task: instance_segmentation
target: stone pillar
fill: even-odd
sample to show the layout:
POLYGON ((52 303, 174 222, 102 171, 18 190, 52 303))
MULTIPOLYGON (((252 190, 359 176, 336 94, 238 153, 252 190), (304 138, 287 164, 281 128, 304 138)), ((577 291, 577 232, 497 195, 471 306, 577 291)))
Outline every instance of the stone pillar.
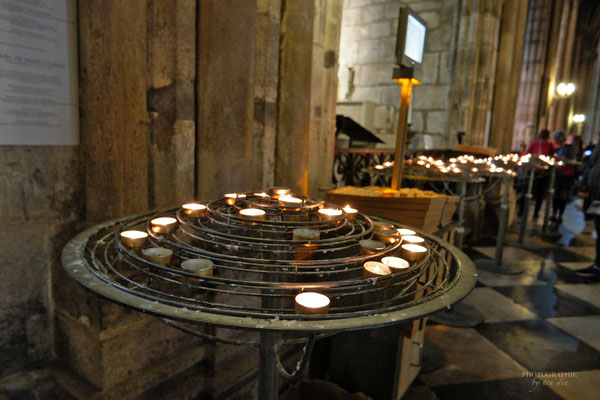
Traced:
POLYGON ((255 57, 257 46, 257 3, 252 1, 220 0, 199 1, 197 77, 197 181, 197 194, 200 199, 212 199, 227 192, 256 190, 262 187, 262 143, 254 134, 254 85, 255 57))
POLYGON ((81 0, 79 4, 80 69, 81 143, 85 164, 86 214, 88 222, 100 222, 108 219, 144 211, 148 208, 148 164, 147 149, 148 117, 146 109, 146 1, 121 2, 114 0, 105 1, 81 0))
POLYGON ((326 190, 331 189, 335 138, 336 107, 337 91, 337 74, 340 31, 343 0, 315 0, 315 19, 313 41, 313 56, 311 102, 311 116, 309 162, 309 192, 312 197, 323 198, 326 190))
POLYGON ((527 13, 527 3, 519 0, 507 0, 504 4, 503 8, 499 49, 495 82, 490 141, 490 146, 496 148, 502 153, 510 152, 511 148, 516 108, 516 102, 519 86, 519 76, 523 50, 523 45, 527 13))
POLYGON ((310 121, 312 55, 313 45, 314 1, 304 1, 282 0, 281 30, 278 102, 275 167, 275 185, 291 187, 294 192, 300 194, 308 194, 309 149, 310 121))
POLYGON ((165 208, 191 201, 194 197, 195 153, 195 105, 196 41, 196 0, 179 0, 166 2, 159 0, 148 0, 147 45, 147 100, 150 119, 148 141, 149 166, 148 171, 148 199, 150 208, 165 208))

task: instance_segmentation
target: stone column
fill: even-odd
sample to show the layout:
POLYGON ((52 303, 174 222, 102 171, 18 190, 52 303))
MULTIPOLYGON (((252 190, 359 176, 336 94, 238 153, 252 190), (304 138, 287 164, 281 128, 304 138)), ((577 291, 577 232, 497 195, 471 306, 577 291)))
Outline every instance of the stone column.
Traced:
POLYGON ((522 57, 527 11, 527 3, 519 0, 507 0, 504 4, 503 9, 498 57, 494 93, 490 146, 496 148, 502 153, 510 152, 513 135, 513 129, 516 110, 516 102, 519 86, 519 76, 522 57))
POLYGON ((147 147, 148 117, 146 109, 146 1, 137 1, 122 3, 116 0, 103 1, 81 0, 79 4, 80 69, 81 143, 85 165, 86 213, 88 222, 100 222, 108 219, 144 211, 148 208, 148 166, 147 147))
POLYGON ((315 0, 315 20, 313 40, 313 56, 311 102, 311 116, 309 162, 309 192, 312 197, 323 198, 325 191, 332 187, 332 173, 335 142, 335 129, 337 86, 337 74, 339 45, 341 24, 342 0, 315 0))
POLYGON ((196 54, 196 0, 178 0, 166 2, 159 0, 148 0, 147 45, 147 99, 149 116, 148 155, 149 159, 148 178, 148 199, 150 208, 165 208, 191 201, 194 197, 195 153, 195 94, 196 54))
POLYGON ((275 185, 291 187, 296 194, 308 194, 309 148, 311 89, 311 76, 313 43, 314 1, 304 1, 282 0, 280 56, 277 123, 275 169, 275 185))

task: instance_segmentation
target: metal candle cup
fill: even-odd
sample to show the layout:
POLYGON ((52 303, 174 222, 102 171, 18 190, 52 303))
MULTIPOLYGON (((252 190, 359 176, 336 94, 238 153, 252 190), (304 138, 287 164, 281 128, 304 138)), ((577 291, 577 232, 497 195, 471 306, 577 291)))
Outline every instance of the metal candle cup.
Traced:
POLYGON ((312 292, 304 292, 299 294, 295 298, 295 310, 297 314, 313 315, 320 314, 327 314, 329 310, 330 298, 320 293, 312 292))
POLYGON ((396 230, 394 229, 390 229, 388 230, 379 230, 374 233, 374 235, 375 239, 379 241, 384 243, 389 244, 395 243, 398 239, 398 234, 396 230))
POLYGON ((159 217, 151 220, 152 231, 156 233, 165 234, 173 233, 177 229, 178 225, 178 221, 174 218, 170 217, 159 217))
POLYGON ((428 251, 426 247, 420 245, 414 244, 403 244, 401 247, 403 258, 411 262, 419 261, 425 257, 428 251))
POLYGON ((231 206, 231 205, 235 205, 237 201, 237 199, 244 198, 247 196, 245 194, 229 193, 224 195, 224 196, 226 199, 226 203, 231 206))
POLYGON ((293 230, 293 240, 304 240, 308 241, 315 240, 319 240, 320 236, 320 232, 312 229, 304 228, 298 228, 293 230))
POLYGON ((398 257, 389 256, 387 257, 382 258, 381 262, 391 269, 392 272, 398 272, 406 269, 410 267, 410 263, 406 260, 402 258, 398 257))
POLYGON ((149 261, 160 265, 165 266, 169 264, 171 260, 173 252, 172 250, 160 247, 154 247, 146 249, 142 249, 142 254, 145 259, 149 261))
POLYGON ((383 277, 391 275, 392 271, 389 267, 381 262, 375 261, 368 261, 363 264, 363 276, 366 278, 374 278, 383 277))
POLYGON ((272 198, 277 199, 281 196, 288 196, 292 193, 290 188, 282 187, 271 187, 267 190, 269 194, 272 198))
POLYGON ((343 211, 339 209, 337 209, 323 208, 318 211, 320 220, 332 220, 336 219, 342 215, 343 211))
POLYGON ((148 238, 148 233, 137 230, 129 230, 121 232, 120 237, 121 237, 121 241, 125 246, 133 248, 139 248, 143 247, 146 243, 148 238))
POLYGON ((201 276, 213 276, 214 266, 214 262, 208 259, 199 258, 195 259, 190 259, 186 260, 181 263, 181 268, 187 271, 195 274, 201 276))
POLYGON ((244 218, 256 220, 265 220, 266 216, 266 212, 264 210, 256 208, 247 208, 239 211, 240 216, 244 217, 244 218))
POLYGON ((379 241, 367 239, 366 240, 362 240, 359 242, 360 246, 360 254, 365 255, 375 254, 376 252, 384 250, 386 248, 385 244, 379 241))
POLYGON ((373 229, 375 232, 381 230, 390 230, 395 229, 394 225, 390 223, 385 222, 375 221, 373 224, 373 229))
POLYGON ((425 239, 419 236, 415 236, 411 235, 412 236, 403 236, 402 238, 402 242, 405 243, 416 244, 420 244, 424 243, 425 239))
POLYGON ((412 230, 403 228, 399 228, 398 231, 398 233, 402 236, 411 236, 416 234, 416 232, 412 230))
POLYGON ((347 205, 342 209, 346 212, 347 216, 347 219, 351 221, 351 220, 355 220, 357 215, 357 209, 355 209, 351 207, 348 205, 347 205))
POLYGON ((206 206, 202 204, 194 203, 187 203, 189 204, 184 204, 182 207, 184 214, 185 214, 190 217, 195 218, 204 218, 206 214, 206 206))

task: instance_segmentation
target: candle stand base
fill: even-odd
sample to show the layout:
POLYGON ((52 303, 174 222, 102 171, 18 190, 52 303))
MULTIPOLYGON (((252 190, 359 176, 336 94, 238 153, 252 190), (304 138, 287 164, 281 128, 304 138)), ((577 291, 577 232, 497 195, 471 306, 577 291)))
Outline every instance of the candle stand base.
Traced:
POLYGON ((513 263, 509 264, 505 263, 498 263, 496 260, 484 259, 475 260, 476 268, 484 270, 490 272, 509 275, 516 275, 520 274, 524 272, 524 267, 517 263, 513 263))
POLYGON ((434 322, 450 326, 461 327, 473 327, 482 323, 485 319, 484 315, 477 309, 461 302, 455 304, 449 308, 438 312, 430 316, 429 319, 434 322))
POLYGON ((445 365, 446 361, 446 355, 443 349, 438 345, 432 341, 426 340, 423 346, 423 354, 421 362, 421 369, 420 373, 428 373, 433 372, 439 369, 445 365))

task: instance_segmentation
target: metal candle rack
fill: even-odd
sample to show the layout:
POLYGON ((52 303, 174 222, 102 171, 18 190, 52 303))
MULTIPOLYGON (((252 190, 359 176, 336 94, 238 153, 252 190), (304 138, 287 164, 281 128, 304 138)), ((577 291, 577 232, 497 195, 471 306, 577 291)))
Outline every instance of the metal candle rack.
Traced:
POLYGON ((281 202, 276 195, 246 193, 233 199, 223 198, 209 203, 200 215, 190 216, 181 208, 129 217, 108 222, 82 232, 68 243, 63 252, 63 264, 69 275, 86 288, 107 299, 136 310, 157 316, 170 325, 189 333, 219 342, 260 347, 259 399, 274 399, 278 397, 279 377, 295 379, 307 363, 314 341, 318 336, 342 331, 381 327, 417 319, 450 306, 465 297, 475 285, 476 275, 473 263, 457 248, 435 237, 423 234, 427 255, 407 268, 382 277, 364 277, 363 264, 368 261, 378 261, 387 256, 402 256, 401 235, 381 249, 362 254, 360 240, 372 239, 377 221, 398 228, 398 224, 358 213, 351 218, 343 210, 339 216, 320 218, 319 210, 326 207, 341 208, 299 196, 300 203, 281 202), (149 235, 144 248, 161 247, 172 251, 172 258, 166 263, 147 260, 141 247, 129 247, 121 238, 121 232, 136 229, 149 235), (319 292, 331 299, 328 314, 303 314, 295 310, 295 296, 304 291, 319 292), (276 351, 282 343, 306 343, 303 360, 293 372, 284 371, 276 351), (211 336, 201 325, 259 331, 261 340, 247 341, 232 339, 217 328, 211 336), (186 259, 211 260, 212 272, 201 275, 180 267, 186 259), (157 233, 150 221, 159 217, 171 217, 177 220, 174 232, 157 233), (293 230, 304 227, 319 232, 319 240, 293 240, 293 230), (239 211, 246 208, 265 210, 264 220, 241 217, 239 211))

